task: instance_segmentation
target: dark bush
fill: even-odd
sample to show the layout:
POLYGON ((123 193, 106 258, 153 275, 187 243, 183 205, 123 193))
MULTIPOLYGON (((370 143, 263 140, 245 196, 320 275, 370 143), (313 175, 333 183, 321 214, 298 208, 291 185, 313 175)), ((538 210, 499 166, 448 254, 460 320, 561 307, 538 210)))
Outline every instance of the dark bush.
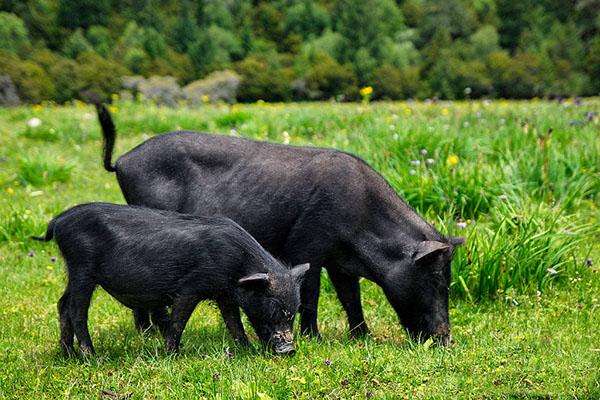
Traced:
POLYGON ((259 100, 270 101, 285 101, 291 99, 291 83, 293 80, 293 72, 288 68, 281 68, 277 65, 274 65, 265 58, 257 56, 250 56, 235 65, 235 69, 242 79, 238 94, 238 100, 243 101, 255 101, 259 100))
POLYGON ((356 82, 356 78, 351 69, 340 64, 330 56, 322 54, 320 58, 308 71, 305 77, 307 89, 312 93, 312 99, 326 99, 341 96, 350 97, 354 96, 357 91, 356 82))
POLYGON ((19 59, 16 55, 0 50, 0 75, 7 75, 12 79, 17 89, 19 97, 25 102, 36 103, 46 100, 51 100, 55 93, 55 87, 51 79, 41 66, 32 61, 24 60, 19 59))
POLYGON ((375 71, 374 88, 374 94, 376 98, 391 100, 414 98, 418 96, 421 89, 420 71, 418 67, 407 67, 402 69, 386 64, 379 68, 375 71))
POLYGON ((87 52, 80 55, 77 59, 77 68, 76 75, 78 94, 84 91, 92 91, 100 95, 103 99, 108 100, 113 93, 118 93, 121 87, 121 76, 130 75, 129 71, 115 61, 107 60, 92 52, 87 52))

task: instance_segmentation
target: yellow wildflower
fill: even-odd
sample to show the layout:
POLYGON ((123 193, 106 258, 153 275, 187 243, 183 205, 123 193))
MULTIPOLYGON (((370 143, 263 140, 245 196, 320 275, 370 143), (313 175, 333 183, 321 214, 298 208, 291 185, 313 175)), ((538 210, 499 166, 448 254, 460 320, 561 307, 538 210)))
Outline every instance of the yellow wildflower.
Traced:
POLYGON ((201 96, 201 99, 203 103, 208 103, 210 101, 210 97, 206 94, 201 96))
POLYGON ((10 195, 14 194, 14 190, 10 187, 8 187, 7 189, 6 187, 6 192, 10 195))
POLYGON ((404 109, 404 113, 406 116, 410 116, 412 112, 410 108, 409 109, 408 107, 404 109))
POLYGON ((449 110, 447 108, 443 108, 441 112, 443 116, 448 116, 449 114, 449 110))
POLYGON ((110 95, 112 96, 111 97, 112 101, 116 101, 115 102, 119 100, 119 94, 115 93, 114 93, 110 95))
POLYGON ((40 104, 36 104, 32 106, 32 109, 37 112, 37 111, 41 111, 43 108, 44 107, 40 104))
POLYGON ((371 95, 373 93, 373 89, 371 86, 367 86, 360 89, 360 95, 364 97, 365 96, 371 95))
POLYGON ((449 155, 446 161, 448 166, 451 167, 452 167, 456 166, 459 162, 459 158, 457 155, 453 154, 452 154, 450 155, 449 155))
POLYGON ((111 113, 117 113, 118 111, 118 107, 117 107, 113 105, 109 106, 108 108, 111 113))

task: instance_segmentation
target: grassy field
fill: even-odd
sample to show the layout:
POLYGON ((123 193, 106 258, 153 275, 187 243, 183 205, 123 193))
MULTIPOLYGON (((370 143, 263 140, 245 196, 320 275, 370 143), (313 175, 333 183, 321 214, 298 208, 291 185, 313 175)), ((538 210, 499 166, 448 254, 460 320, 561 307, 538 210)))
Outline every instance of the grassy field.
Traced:
POLYGON ((455 256, 450 310, 455 344, 448 349, 410 343, 378 286, 363 281, 363 303, 373 336, 363 340, 348 340, 345 317, 324 274, 319 320, 323 341, 298 338, 298 353, 290 358, 276 358, 256 348, 235 349, 214 306, 202 303, 184 333, 180 356, 167 356, 157 334, 140 335, 134 330, 130 313, 101 290, 97 290, 90 313, 90 330, 99 355, 88 359, 67 359, 59 354, 56 303, 64 287, 64 267, 54 244, 32 243, 27 237, 43 233, 48 219, 69 206, 88 201, 124 202, 114 176, 104 171, 100 162, 100 133, 93 108, 79 103, 68 106, 37 105, 0 111, 0 398, 219 398, 268 399, 305 398, 600 398, 600 210, 600 99, 585 99, 582 104, 538 101, 506 102, 339 104, 264 104, 172 109, 120 102, 111 107, 118 128, 117 156, 155 134, 176 129, 205 130, 291 144, 341 148, 361 156, 386 177, 395 189, 444 233, 466 236, 467 244, 455 256))

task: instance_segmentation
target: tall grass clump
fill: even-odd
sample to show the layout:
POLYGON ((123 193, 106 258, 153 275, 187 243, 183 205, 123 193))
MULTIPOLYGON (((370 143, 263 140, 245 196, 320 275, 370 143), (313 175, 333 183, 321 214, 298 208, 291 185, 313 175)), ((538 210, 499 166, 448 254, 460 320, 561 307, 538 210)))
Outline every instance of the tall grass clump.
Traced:
POLYGON ((73 167, 71 164, 61 163, 54 163, 40 157, 35 158, 23 158, 18 162, 17 179, 22 185, 42 186, 56 182, 64 183, 69 181, 73 167))
POLYGON ((19 242, 28 240, 29 237, 42 231, 34 216, 30 210, 17 207, 12 207, 0 215, 0 243, 7 242, 19 242))
POLYGON ((522 293, 543 292, 550 284, 584 271, 584 262, 596 237, 600 232, 594 223, 584 222, 565 213, 563 209, 549 207, 543 204, 527 207, 520 205, 516 206, 508 203, 498 205, 491 214, 491 222, 476 224, 469 233, 466 246, 455 259, 453 267, 453 282, 452 291, 455 296, 477 301, 500 297, 505 293, 511 292, 522 293))

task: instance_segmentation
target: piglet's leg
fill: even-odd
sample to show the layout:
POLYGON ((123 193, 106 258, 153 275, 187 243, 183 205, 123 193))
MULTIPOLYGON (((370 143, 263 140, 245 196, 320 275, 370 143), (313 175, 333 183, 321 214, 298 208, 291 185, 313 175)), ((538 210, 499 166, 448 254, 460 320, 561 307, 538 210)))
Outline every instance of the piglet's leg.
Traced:
POLYGON ((196 296, 191 296, 190 295, 177 297, 173 302, 171 316, 171 325, 166 338, 166 343, 167 351, 172 352, 178 352, 182 333, 199 300, 196 296))
POLYGON ((250 345, 247 337, 241 320, 239 307, 238 304, 230 299, 223 298, 218 300, 217 302, 226 326, 235 342, 243 346, 250 345))

